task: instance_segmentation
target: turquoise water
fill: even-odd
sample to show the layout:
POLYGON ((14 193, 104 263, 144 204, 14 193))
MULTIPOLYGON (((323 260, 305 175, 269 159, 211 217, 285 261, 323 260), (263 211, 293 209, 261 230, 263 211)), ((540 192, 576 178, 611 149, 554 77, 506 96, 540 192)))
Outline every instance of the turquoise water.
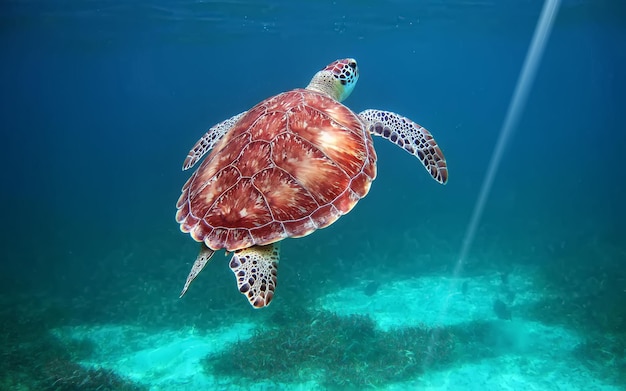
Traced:
POLYGON ((626 99, 626 10, 612 1, 563 1, 517 128, 507 146, 472 245, 458 276, 454 271, 476 200, 542 7, 542 1, 479 2, 457 1, 317 2, 5 1, 0 6, 0 132, 3 145, 0 202, 4 218, 0 270, 0 390, 364 389, 501 390, 617 390, 626 385, 626 227, 623 106, 626 99), (189 149, 209 127, 277 93, 306 85, 316 71, 336 58, 353 57, 359 61, 360 81, 345 104, 357 112, 372 107, 404 114, 430 130, 446 155, 451 179, 444 187, 433 181, 415 159, 382 139, 375 139, 379 172, 368 196, 338 222, 307 237, 283 242, 276 297, 268 309, 253 310, 238 292, 225 255, 217 254, 182 299, 177 298, 197 252, 197 243, 180 232, 174 218, 176 201, 189 174, 179 169, 189 149))

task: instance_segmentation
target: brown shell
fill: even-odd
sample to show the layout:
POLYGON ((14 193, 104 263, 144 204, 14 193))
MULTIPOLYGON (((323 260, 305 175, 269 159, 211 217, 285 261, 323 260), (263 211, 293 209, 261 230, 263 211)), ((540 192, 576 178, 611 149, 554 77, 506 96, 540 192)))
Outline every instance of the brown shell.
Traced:
POLYGON ((327 226, 352 209, 358 200, 366 195, 376 174, 376 157, 371 137, 361 120, 347 107, 320 93, 302 89, 297 89, 269 98, 249 110, 215 147, 183 187, 177 206, 177 219, 183 232, 189 232, 194 239, 215 250, 223 248, 232 251, 247 247, 272 243, 287 237, 300 237, 327 226))

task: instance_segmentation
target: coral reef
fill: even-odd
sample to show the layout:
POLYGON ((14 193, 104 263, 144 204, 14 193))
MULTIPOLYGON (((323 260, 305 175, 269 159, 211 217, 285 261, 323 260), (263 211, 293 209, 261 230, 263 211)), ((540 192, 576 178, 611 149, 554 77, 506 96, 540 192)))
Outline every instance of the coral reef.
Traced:
POLYGON ((213 374, 252 381, 263 379, 279 382, 297 382, 314 378, 330 389, 360 388, 411 379, 423 372, 426 367, 435 367, 451 362, 456 342, 448 330, 437 328, 415 327, 386 331, 378 330, 370 318, 363 316, 341 317, 331 312, 316 312, 293 311, 276 315, 271 326, 258 328, 253 338, 235 343, 224 351, 208 356, 203 363, 207 371, 213 374))

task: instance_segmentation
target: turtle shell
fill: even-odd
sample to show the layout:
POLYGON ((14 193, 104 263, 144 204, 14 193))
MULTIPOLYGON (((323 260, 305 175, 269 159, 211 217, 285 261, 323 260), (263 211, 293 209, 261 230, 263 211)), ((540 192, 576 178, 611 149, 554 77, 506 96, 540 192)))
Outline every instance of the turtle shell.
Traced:
POLYGON ((203 242, 213 250, 224 249, 232 251, 256 245, 266 245, 288 237, 303 237, 317 229, 326 227, 351 210, 360 198, 366 195, 376 174, 376 157, 371 136, 358 116, 342 104, 320 93, 303 89, 297 89, 268 98, 248 111, 219 142, 183 187, 177 206, 177 219, 183 232, 189 232, 196 241, 203 242))

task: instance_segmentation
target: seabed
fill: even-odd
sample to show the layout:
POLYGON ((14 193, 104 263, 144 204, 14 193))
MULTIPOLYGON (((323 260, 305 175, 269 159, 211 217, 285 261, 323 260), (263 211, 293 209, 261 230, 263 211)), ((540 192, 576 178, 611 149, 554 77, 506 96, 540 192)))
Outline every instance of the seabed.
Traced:
MULTIPOLYGON (((602 372, 611 369, 611 352, 592 354, 585 336, 555 322, 537 320, 537 312, 543 303, 555 301, 549 290, 537 289, 536 272, 532 267, 519 267, 505 274, 495 271, 456 279, 434 274, 400 280, 374 282, 362 281, 319 297, 309 308, 265 318, 260 322, 255 310, 248 319, 214 328, 186 327, 174 330, 150 329, 128 324, 113 324, 54 328, 51 333, 66 346, 88 346, 88 354, 77 362, 83 367, 112 373, 135 384, 122 389, 176 390, 288 390, 353 389, 404 390, 623 390, 602 372), (495 313, 493 306, 497 300, 505 305, 506 312, 495 313), (381 360, 387 361, 388 366, 381 368, 381 360)), ((64 389, 62 378, 54 389, 64 389)), ((281 306, 278 299, 272 306, 281 306)))

